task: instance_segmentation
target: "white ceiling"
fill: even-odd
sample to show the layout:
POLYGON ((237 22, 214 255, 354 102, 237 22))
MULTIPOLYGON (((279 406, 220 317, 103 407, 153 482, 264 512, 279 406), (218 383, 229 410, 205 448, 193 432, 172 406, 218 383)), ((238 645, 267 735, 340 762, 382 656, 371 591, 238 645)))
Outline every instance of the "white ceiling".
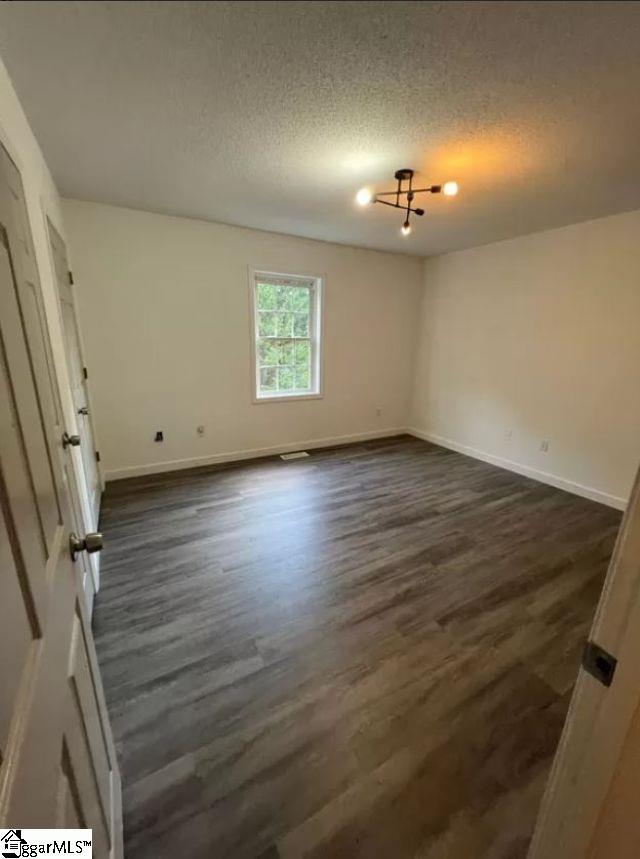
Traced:
POLYGON ((0 51, 63 195, 382 249, 428 255, 640 207, 640 3, 636 2, 16 2, 0 4, 0 51), (378 206, 362 210, 353 205, 354 192, 366 183, 380 191, 394 186, 393 173, 399 166, 416 168, 422 185, 457 179, 462 190, 458 198, 427 197, 427 212, 408 239, 399 236, 400 213, 378 206))

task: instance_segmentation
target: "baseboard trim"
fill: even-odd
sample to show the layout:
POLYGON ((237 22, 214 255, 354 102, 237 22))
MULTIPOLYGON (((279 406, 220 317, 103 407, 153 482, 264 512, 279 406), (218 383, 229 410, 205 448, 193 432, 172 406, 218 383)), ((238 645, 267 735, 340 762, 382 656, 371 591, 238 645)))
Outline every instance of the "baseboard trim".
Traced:
POLYGON ((414 428, 408 428, 406 432, 415 437, 452 450, 555 487, 623 511, 627 507, 628 500, 572 481, 551 473, 545 472, 511 460, 494 455, 441 436, 414 428))
POLYGON ((187 458, 109 470, 105 470, 104 475, 107 482, 134 477, 144 476, 193 468, 283 454, 306 449, 316 449, 391 437, 407 434, 407 428, 392 428, 382 430, 309 440, 262 448, 240 450, 200 457, 187 458))

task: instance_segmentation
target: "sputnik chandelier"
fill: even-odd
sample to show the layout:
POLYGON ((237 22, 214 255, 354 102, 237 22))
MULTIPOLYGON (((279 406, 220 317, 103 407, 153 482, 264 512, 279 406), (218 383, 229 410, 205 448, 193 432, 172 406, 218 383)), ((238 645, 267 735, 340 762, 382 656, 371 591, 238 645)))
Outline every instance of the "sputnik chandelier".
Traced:
POLYGON ((411 207, 416 194, 426 193, 437 194, 441 193, 447 196, 455 196, 458 192, 458 186, 456 182, 450 180, 443 185, 432 185, 428 187, 415 189, 412 187, 414 171, 410 169, 401 169, 395 172, 395 177, 398 183, 397 189, 391 191, 374 193, 368 188, 362 188, 357 192, 356 200, 359 205, 366 206, 371 203, 379 203, 403 210, 406 214, 405 220, 401 228, 402 235, 407 236, 411 233, 410 213, 420 216, 424 215, 424 209, 411 207), (381 198, 395 198, 395 201, 381 198), (408 183, 404 188, 403 183, 408 183))

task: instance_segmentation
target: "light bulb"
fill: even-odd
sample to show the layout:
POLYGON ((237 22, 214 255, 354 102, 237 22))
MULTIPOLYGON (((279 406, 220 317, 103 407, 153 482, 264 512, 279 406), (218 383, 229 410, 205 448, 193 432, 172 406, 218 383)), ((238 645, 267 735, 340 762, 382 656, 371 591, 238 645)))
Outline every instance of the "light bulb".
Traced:
POLYGON ((373 195, 371 191, 367 188, 362 188, 357 192, 356 196, 356 200, 359 205, 364 206, 368 205, 373 199, 373 195))
POLYGON ((401 228, 401 232, 403 236, 408 236, 411 232, 411 226, 408 220, 406 221, 405 221, 401 228))
POLYGON ((453 196, 457 195, 459 189, 457 182, 453 181, 449 181, 444 184, 442 191, 444 195, 449 196, 453 196))

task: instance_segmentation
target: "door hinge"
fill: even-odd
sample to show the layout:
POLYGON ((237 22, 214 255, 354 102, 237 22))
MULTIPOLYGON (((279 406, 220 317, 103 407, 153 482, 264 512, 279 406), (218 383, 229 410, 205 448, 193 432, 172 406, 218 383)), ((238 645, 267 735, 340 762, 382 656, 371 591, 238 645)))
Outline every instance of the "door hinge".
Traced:
POLYGON ((68 280, 70 285, 74 285, 74 279, 72 271, 69 270, 68 273, 68 280))
POLYGON ((101 459, 99 451, 95 451, 95 453, 96 461, 99 462, 101 461, 101 459))
POLYGON ((88 378, 88 371, 85 365, 82 369, 84 379, 87 380, 88 378))
POLYGON ((617 659, 602 648, 593 641, 587 641, 583 654, 582 661, 583 668, 606 687, 611 686, 617 663, 617 659))

